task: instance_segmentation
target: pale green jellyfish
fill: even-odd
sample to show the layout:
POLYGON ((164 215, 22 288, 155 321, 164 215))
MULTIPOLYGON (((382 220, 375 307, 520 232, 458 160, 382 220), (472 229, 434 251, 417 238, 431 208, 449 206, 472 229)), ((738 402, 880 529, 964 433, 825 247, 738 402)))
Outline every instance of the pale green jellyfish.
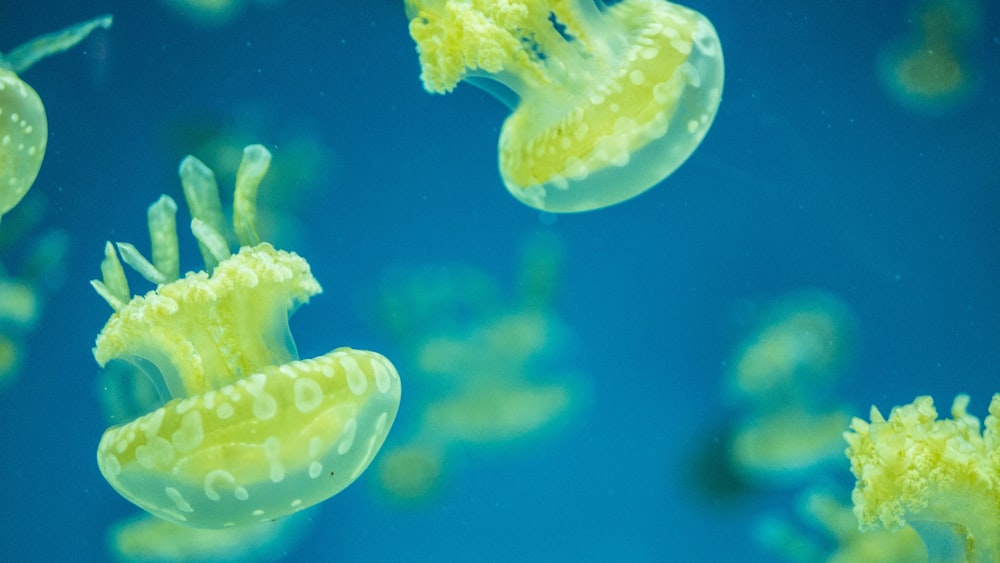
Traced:
POLYGON ((0 217, 11 209, 23 198, 34 182, 40 169, 47 145, 47 122, 44 107, 37 93, 18 76, 39 60, 73 47, 98 27, 109 28, 112 23, 112 16, 107 15, 77 24, 60 31, 38 37, 5 54, 0 53, 0 217))
POLYGON ((180 279, 174 201, 165 195, 148 209, 153 260, 147 260, 132 244, 117 244, 122 259, 158 288, 132 298, 119 257, 108 242, 101 267, 104 280, 91 283, 115 311, 96 340, 95 358, 102 367, 113 361, 126 361, 149 374, 167 401, 161 408, 105 431, 97 451, 98 466, 109 483, 127 499, 156 516, 195 528, 227 528, 271 520, 306 508, 333 496, 354 481, 367 467, 380 448, 396 416, 401 392, 399 376, 391 363, 378 353, 340 348, 315 358, 300 361, 288 325, 288 316, 321 290, 304 258, 259 241, 254 224, 257 188, 269 165, 271 155, 260 144, 247 147, 237 175, 232 227, 225 221, 213 173, 191 155, 180 165, 180 175, 207 271, 190 272, 180 279), (228 241, 234 239, 241 249, 232 255, 228 241))

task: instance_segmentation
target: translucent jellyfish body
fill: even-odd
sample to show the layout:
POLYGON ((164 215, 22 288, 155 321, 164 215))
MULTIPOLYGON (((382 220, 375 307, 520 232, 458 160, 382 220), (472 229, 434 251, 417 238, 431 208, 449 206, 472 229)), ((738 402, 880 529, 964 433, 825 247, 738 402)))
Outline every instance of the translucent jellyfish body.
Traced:
POLYGON ((46 151, 48 131, 47 121, 43 104, 37 93, 17 76, 39 60, 70 48, 78 43, 98 27, 109 28, 112 22, 112 16, 102 16, 32 40, 18 47, 5 55, 0 54, 0 216, 10 210, 23 198, 35 181, 46 151))
POLYGON ((501 3, 484 0, 405 0, 412 38, 416 41, 426 90, 444 94, 463 79, 490 92, 514 109, 502 127, 499 142, 499 168, 506 187, 518 199, 532 207, 551 212, 575 212, 602 208, 628 199, 653 187, 680 166, 702 141, 712 123, 721 98, 724 75, 722 51, 716 30, 704 16, 687 8, 661 0, 626 0, 607 6, 593 0, 513 0, 501 3))
POLYGON ((100 365, 123 360, 150 375, 168 401, 161 407, 130 422, 106 430, 96 453, 100 470, 110 484, 127 499, 155 515, 188 526, 204 528, 234 527, 272 519, 304 509, 328 498, 352 483, 367 467, 380 448, 394 420, 400 399, 400 382, 394 366, 380 354, 341 347, 316 358, 299 360, 288 326, 288 315, 321 290, 305 259, 258 241, 254 225, 256 189, 268 166, 271 156, 261 145, 247 147, 237 178, 232 229, 224 220, 212 171, 192 157, 185 158, 180 171, 192 217, 192 230, 200 244, 207 269, 179 278, 175 204, 165 195, 148 210, 153 261, 146 260, 131 244, 117 245, 124 261, 159 287, 144 296, 131 297, 119 258, 109 242, 102 265, 103 280, 93 284, 115 311, 97 339, 94 355, 100 365), (229 252, 230 237, 242 246, 236 255, 229 252))

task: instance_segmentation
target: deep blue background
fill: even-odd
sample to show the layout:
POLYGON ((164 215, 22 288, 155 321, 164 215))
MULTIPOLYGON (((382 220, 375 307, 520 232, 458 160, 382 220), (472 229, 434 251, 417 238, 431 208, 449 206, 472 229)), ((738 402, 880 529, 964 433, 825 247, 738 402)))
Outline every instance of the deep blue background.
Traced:
MULTIPOLYGON (((740 303, 763 302, 804 286, 826 289, 852 305, 860 323, 860 350, 838 392, 859 414, 933 394, 944 412, 954 393, 969 392, 974 412, 982 416, 1000 374, 1000 99, 1000 40, 996 2, 985 2, 984 30, 970 56, 982 72, 980 90, 965 107, 944 117, 926 118, 901 109, 878 87, 875 54, 889 39, 907 32, 905 1, 735 2, 700 0, 692 6, 710 17, 722 37, 728 70, 723 102, 712 130, 693 157, 662 185, 622 206, 549 220, 507 195, 496 172, 496 137, 507 109, 478 90, 464 85, 449 96, 429 96, 420 88, 418 64, 399 1, 288 1, 276 8, 252 7, 224 28, 198 28, 153 1, 6 0, 0 8, 0 49, 107 11, 115 15, 114 29, 23 74, 46 104, 51 138, 36 186, 50 201, 49 225, 69 230, 73 242, 64 289, 53 295, 29 346, 29 362, 17 383, 0 394, 0 558, 11 561, 105 560, 104 533, 110 522, 134 510, 102 480, 93 459, 104 425, 95 393, 98 370, 89 349, 110 311, 86 283, 98 275, 104 240, 145 241, 145 207, 161 193, 179 195, 175 166, 188 149, 171 142, 172 126, 193 114, 231 116, 246 104, 269 109, 272 120, 314 123, 338 158, 338 173, 297 216, 305 235, 299 247, 327 291, 297 314, 292 328, 306 357, 342 344, 394 353, 368 322, 360 297, 390 266, 458 262, 478 265, 505 281, 514 279, 522 239, 537 231, 550 231, 565 242, 568 254, 559 307, 578 340, 571 363, 592 379, 593 398, 582 419, 541 447, 467 462, 444 497, 427 509, 401 512, 378 502, 365 479, 324 505, 291 558, 321 560, 635 560, 770 560, 749 534, 757 516, 768 510, 790 510, 792 496, 775 491, 722 507, 694 492, 683 471, 685 460, 725 413, 720 396, 726 361, 745 330, 732 319, 740 303)), ((194 267, 193 246, 181 251, 194 267)))

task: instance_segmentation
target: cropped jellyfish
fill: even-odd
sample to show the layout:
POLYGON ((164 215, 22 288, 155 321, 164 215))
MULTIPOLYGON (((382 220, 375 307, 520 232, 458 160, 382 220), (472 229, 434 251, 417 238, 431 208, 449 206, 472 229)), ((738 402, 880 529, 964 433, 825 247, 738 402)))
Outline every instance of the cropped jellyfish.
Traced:
POLYGON ((709 20, 693 10, 661 0, 625 0, 607 6, 598 0, 512 0, 500 3, 487 0, 405 0, 410 33, 417 46, 426 91, 445 94, 463 80, 486 90, 513 109, 500 131, 499 166, 504 185, 520 202, 548 212, 577 212, 603 208, 634 197, 660 182, 678 168, 702 141, 714 119, 721 97, 724 75, 723 57, 718 35, 709 20))
POLYGON ((788 487, 813 478, 820 468, 842 460, 843 448, 842 431, 852 418, 845 409, 827 411, 810 410, 797 405, 776 410, 757 413, 739 422, 734 429, 729 446, 729 460, 736 472, 749 483, 770 488, 788 487))
POLYGON ((730 391, 740 399, 746 399, 775 406, 807 403, 823 396, 827 386, 839 376, 854 347, 856 322, 849 306, 837 296, 820 290, 803 290, 789 294, 768 305, 749 336, 740 345, 730 363, 730 391))
POLYGON ((911 526, 925 542, 930 561, 1000 562, 1000 393, 993 396, 985 423, 968 412, 969 396, 960 394, 953 402, 950 419, 940 419, 930 396, 917 397, 911 404, 894 407, 887 420, 874 405, 870 412, 870 422, 855 417, 844 436, 848 444, 846 453, 856 480, 852 496, 854 513, 863 532, 883 529, 892 531, 911 526))
POLYGON ((256 190, 270 163, 270 153, 260 145, 247 146, 236 180, 232 226, 225 222, 214 174, 196 158, 188 155, 180 165, 180 176, 192 218, 191 229, 200 246, 206 270, 180 276, 175 201, 164 195, 149 208, 148 219, 152 250, 150 261, 129 243, 106 244, 101 280, 91 284, 115 311, 95 341, 94 355, 100 366, 126 361, 134 373, 150 376, 164 402, 162 406, 131 421, 106 429, 98 447, 97 462, 104 477, 123 497, 156 516, 194 528, 229 528, 270 520, 305 509, 338 493, 360 476, 378 452, 394 420, 400 400, 400 382, 394 366, 380 354, 342 347, 312 359, 300 360, 288 326, 288 316, 321 290, 304 258, 260 241, 255 228, 256 190), (158 288, 143 295, 131 296, 120 258, 158 288), (234 255, 230 250, 230 239, 240 247, 234 255))
POLYGON ((48 130, 44 107, 38 94, 18 76, 40 60, 73 47, 98 27, 109 28, 112 23, 112 16, 107 15, 73 25, 63 30, 38 37, 4 54, 0 53, 0 218, 16 205, 28 191, 36 179, 46 150, 48 130))
POLYGON ((164 4, 178 14, 194 24, 209 27, 217 27, 230 23, 241 15, 248 5, 252 3, 267 7, 276 6, 282 3, 282 0, 257 0, 253 2, 249 0, 161 0, 164 4))

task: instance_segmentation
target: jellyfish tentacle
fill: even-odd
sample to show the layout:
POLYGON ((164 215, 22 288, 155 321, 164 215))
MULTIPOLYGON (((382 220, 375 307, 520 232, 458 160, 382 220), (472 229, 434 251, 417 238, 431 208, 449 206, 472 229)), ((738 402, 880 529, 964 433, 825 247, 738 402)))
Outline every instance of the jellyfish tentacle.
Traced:
POLYGON ((97 28, 109 29, 113 22, 113 16, 109 14, 98 17, 72 25, 64 29, 37 37, 17 47, 2 57, 13 71, 19 75, 40 60, 65 51, 75 46, 97 28))

